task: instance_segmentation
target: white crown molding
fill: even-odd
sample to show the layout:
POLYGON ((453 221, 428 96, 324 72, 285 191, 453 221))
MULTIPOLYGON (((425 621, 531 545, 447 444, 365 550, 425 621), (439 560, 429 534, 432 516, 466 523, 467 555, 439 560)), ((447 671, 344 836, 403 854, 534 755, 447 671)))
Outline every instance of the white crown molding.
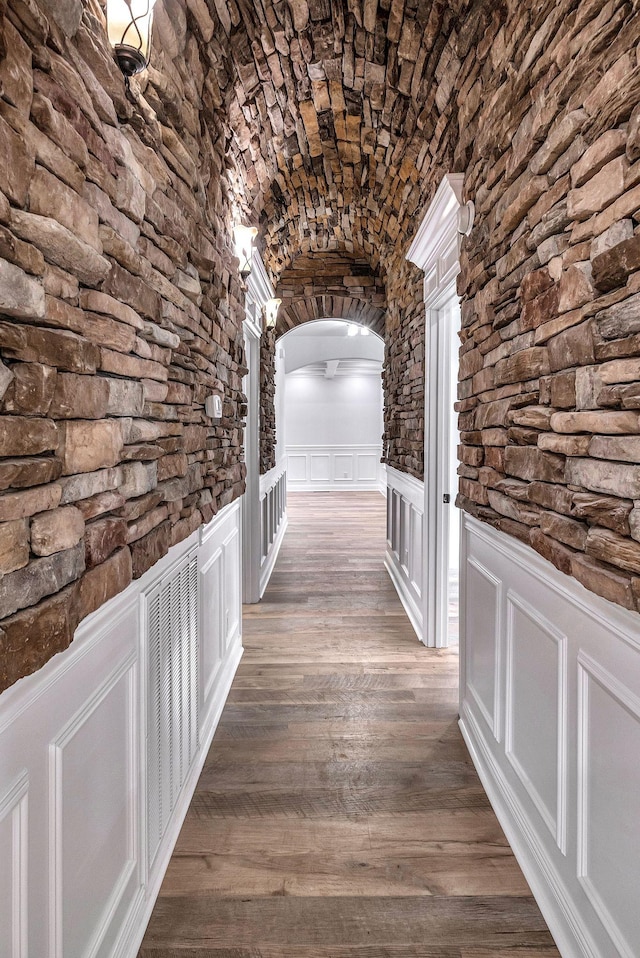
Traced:
POLYGON ((429 206, 415 237, 408 251, 406 258, 420 268, 424 270, 438 258, 439 252, 457 238, 457 213, 462 204, 463 173, 446 173, 443 178, 433 199, 429 206))
POLYGON ((267 301, 275 296, 275 292, 267 274, 262 258, 258 252, 254 252, 252 259, 252 265, 251 272, 246 282, 248 294, 254 303, 261 309, 267 301))

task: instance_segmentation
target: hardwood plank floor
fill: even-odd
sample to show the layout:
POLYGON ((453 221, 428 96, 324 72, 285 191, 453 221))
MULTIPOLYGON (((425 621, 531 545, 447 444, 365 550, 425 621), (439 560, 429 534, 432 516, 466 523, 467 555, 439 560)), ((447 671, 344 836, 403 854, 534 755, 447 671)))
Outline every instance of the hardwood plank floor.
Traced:
POLYGON ((244 610, 245 652, 139 953, 141 958, 560 958, 477 777, 457 727, 457 653, 429 650, 418 643, 384 567, 385 505, 379 493, 289 495, 289 527, 265 600, 244 610))

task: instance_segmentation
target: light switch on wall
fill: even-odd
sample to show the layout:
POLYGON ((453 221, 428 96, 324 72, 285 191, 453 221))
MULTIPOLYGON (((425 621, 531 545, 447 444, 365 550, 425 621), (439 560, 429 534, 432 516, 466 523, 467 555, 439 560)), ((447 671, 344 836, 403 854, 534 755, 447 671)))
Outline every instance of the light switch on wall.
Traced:
POLYGON ((222 399, 220 395, 212 394, 205 399, 205 411, 208 416, 215 419, 219 419, 222 418, 222 399))

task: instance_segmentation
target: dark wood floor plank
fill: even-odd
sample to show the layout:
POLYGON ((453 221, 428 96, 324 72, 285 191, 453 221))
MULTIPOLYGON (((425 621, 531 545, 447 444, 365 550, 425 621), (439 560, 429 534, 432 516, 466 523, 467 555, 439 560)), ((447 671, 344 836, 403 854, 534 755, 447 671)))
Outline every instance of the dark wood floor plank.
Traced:
POLYGON ((476 775, 457 726, 457 652, 428 650, 418 643, 384 567, 385 514, 383 497, 373 493, 296 495, 289 498, 290 527, 263 603, 244 609, 245 653, 189 810, 140 951, 140 958, 559 958, 553 942, 476 775))

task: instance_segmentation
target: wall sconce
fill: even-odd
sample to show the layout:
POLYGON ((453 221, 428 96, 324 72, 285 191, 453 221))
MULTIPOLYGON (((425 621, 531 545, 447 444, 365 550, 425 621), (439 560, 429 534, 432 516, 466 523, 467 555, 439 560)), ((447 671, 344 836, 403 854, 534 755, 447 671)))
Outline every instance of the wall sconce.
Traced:
POLYGON ((274 328, 276 325, 278 313, 282 300, 278 298, 271 298, 266 302, 264 307, 266 327, 269 328, 274 328))
POLYGON ((147 68, 149 61, 152 12, 156 0, 107 0, 107 26, 109 41, 113 47, 118 65, 127 80, 147 68))
POLYGON ((469 200, 458 209, 457 218, 457 227, 459 235, 469 236, 472 230, 475 218, 475 207, 473 201, 469 200))
POLYGON ((252 266, 253 242, 258 233, 257 227, 249 227, 241 225, 234 226, 235 251, 240 263, 240 274, 244 279, 250 274, 252 266))

